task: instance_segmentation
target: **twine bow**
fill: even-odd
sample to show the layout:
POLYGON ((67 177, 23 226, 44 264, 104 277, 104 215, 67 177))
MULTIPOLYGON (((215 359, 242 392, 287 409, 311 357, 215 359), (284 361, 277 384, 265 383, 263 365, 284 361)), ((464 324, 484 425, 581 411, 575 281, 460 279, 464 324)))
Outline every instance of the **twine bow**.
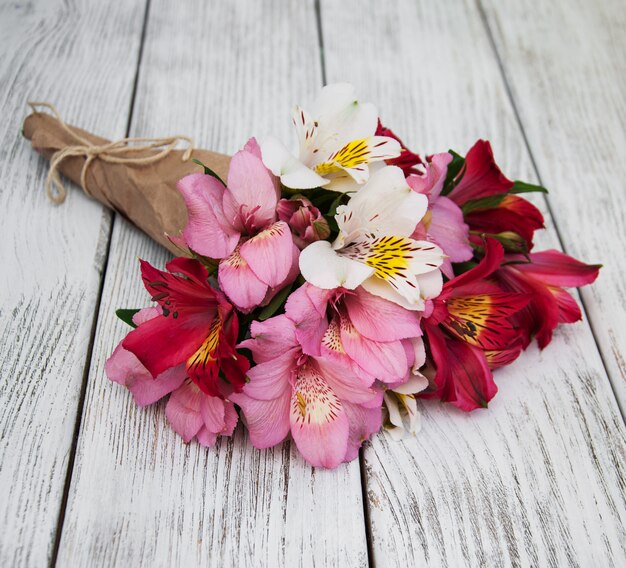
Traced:
POLYGON ((87 195, 92 196, 87 187, 86 176, 89 167, 96 158, 108 163, 132 165, 146 165, 154 163, 168 156, 181 141, 186 142, 188 146, 182 157, 183 162, 189 160, 194 149, 194 144, 191 138, 184 136, 175 136, 158 138, 142 137, 128 137, 101 145, 95 145, 70 128, 61 117, 54 105, 46 102, 27 102, 35 114, 39 112, 38 107, 43 107, 48 109, 58 121, 62 128, 76 141, 76 145, 66 147, 54 153, 50 160, 50 168, 44 184, 47 196, 55 204, 62 204, 67 196, 67 191, 61 180, 58 168, 65 159, 72 157, 85 157, 85 162, 81 172, 80 183, 83 190, 87 195), (156 153, 146 156, 139 156, 135 155, 158 149, 156 153))

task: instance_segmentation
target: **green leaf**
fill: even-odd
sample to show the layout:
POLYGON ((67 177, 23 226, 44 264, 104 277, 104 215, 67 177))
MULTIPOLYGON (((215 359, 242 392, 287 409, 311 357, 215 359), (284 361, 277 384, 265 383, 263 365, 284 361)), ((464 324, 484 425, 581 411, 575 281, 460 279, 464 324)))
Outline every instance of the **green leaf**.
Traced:
POLYGON ((204 168, 204 173, 213 177, 219 181, 224 185, 226 185, 219 175, 199 160, 195 158, 192 158, 192 162, 196 163, 204 168))
POLYGON ((543 186, 537 185, 532 184, 518 180, 515 180, 512 188, 509 193, 514 194, 534 192, 539 192, 547 194, 548 190, 543 186))
POLYGON ((501 203, 506 195, 507 194, 501 194, 479 199, 469 201, 462 206, 462 210, 464 215, 466 215, 471 212, 478 209, 489 209, 498 207, 501 203))
POLYGON ((462 175, 459 176, 465 164, 465 158, 454 151, 455 150, 450 149, 448 151, 453 157, 452 161, 449 163, 445 182, 441 194, 446 195, 451 192, 462 178, 462 175))
POLYGON ((117 309, 115 313, 118 318, 135 329, 137 327, 132 320, 133 316, 141 310, 138 309, 117 309))
POLYGON ((259 315, 259 320, 263 321, 269 318, 275 314, 282 306, 285 302, 292 288, 293 284, 287 286, 278 292, 270 302, 268 305, 263 308, 259 315))
POLYGON ((333 217, 336 213, 337 208, 341 205, 343 200, 345 196, 347 195, 343 193, 339 193, 335 199, 332 202, 329 207, 327 215, 333 217))
POLYGON ((465 261, 467 262, 453 263, 453 268, 455 276, 458 276, 476 267, 478 263, 473 261, 465 261))

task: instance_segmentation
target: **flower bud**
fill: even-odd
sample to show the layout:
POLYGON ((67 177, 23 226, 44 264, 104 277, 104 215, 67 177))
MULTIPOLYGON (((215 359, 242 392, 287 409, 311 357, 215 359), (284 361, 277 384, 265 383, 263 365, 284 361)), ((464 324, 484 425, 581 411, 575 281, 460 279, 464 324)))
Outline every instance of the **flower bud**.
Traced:
POLYGON ((302 196, 295 196, 290 199, 281 199, 277 205, 277 213, 280 220, 285 222, 290 226, 293 236, 294 243, 301 249, 305 248, 309 244, 315 241, 325 239, 330 235, 330 228, 328 223, 319 210, 306 198, 302 196))

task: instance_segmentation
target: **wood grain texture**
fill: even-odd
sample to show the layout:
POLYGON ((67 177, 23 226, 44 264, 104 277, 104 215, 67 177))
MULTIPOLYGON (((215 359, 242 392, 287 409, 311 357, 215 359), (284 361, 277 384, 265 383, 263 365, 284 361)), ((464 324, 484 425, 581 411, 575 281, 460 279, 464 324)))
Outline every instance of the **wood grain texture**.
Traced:
POLYGON ((622 410, 626 410, 626 287, 625 278, 626 260, 623 252, 626 245, 626 162, 624 158, 626 139, 626 7, 620 0, 585 2, 581 0, 558 0, 547 3, 540 0, 508 1, 480 1, 484 10, 542 181, 552 190, 548 198, 566 251, 577 257, 604 265, 597 283, 581 291, 585 306, 622 410))
MULTIPOLYGON (((222 439, 213 450, 185 443, 166 425, 163 405, 138 410, 126 390, 107 381, 103 368, 105 359, 128 329, 113 316, 114 308, 147 304, 148 298, 138 275, 137 256, 163 266, 164 252, 122 220, 116 219, 86 398, 84 414, 59 555, 59 565, 66 566, 331 566, 362 566, 367 564, 364 516, 358 461, 332 471, 312 470, 288 443, 267 451, 254 450, 240 427, 233 439, 222 439)), ((313 1, 287 4, 277 1, 264 3, 204 1, 176 3, 160 0, 151 3, 132 130, 135 135, 163 135, 176 132, 194 136, 198 145, 231 154, 244 144, 248 135, 274 132, 287 140, 292 136, 289 110, 294 102, 319 88, 321 76, 313 1)))
POLYGON ((47 199, 42 186, 47 167, 20 135, 21 121, 27 113, 27 99, 54 101, 67 119, 113 138, 124 136, 136 64, 143 13, 143 0, 133 0, 108 6, 98 1, 70 2, 54 0, 0 1, 0 209, 2 217, 0 241, 0 444, 0 566, 46 566, 51 557, 62 500, 103 263, 109 236, 110 215, 76 190, 71 192, 64 206, 54 207, 47 199))
MULTIPOLYGON (((435 402, 423 404, 423 429, 416 439, 394 444, 379 434, 363 451, 374 566, 624 566, 626 545, 624 499, 624 426, 588 322, 560 328, 553 343, 541 353, 534 347, 510 367, 496 372, 500 392, 487 411, 475 411, 469 415, 435 402)), ((464 153, 479 136, 492 140, 497 159, 513 179, 537 180, 479 11, 473 1, 386 3, 325 0, 321 2, 327 81, 347 80, 356 84, 364 99, 378 103, 384 123, 394 129, 412 148, 426 154, 452 147, 464 153)), ((558 247, 554 225, 542 198, 533 198, 546 215, 548 230, 538 238, 537 248, 558 247)), ((583 235, 570 235, 570 241, 585 239, 583 235)))

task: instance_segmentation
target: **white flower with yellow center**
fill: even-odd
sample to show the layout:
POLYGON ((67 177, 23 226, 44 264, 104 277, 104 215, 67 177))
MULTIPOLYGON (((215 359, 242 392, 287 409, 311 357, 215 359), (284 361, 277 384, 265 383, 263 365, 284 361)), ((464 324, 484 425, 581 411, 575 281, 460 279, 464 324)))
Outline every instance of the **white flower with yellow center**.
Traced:
POLYGON ((426 197, 413 191, 408 185, 401 169, 394 166, 386 166, 371 175, 370 180, 349 200, 348 204, 338 208, 335 218, 339 228, 339 234, 334 242, 318 241, 305 248, 300 255, 300 269, 304 278, 313 285, 325 289, 343 288, 354 289, 360 285, 369 292, 394 302, 410 310, 424 310, 424 300, 434 298, 442 291, 442 277, 439 269, 444 257, 442 250, 430 242, 413 240, 410 236, 427 211, 428 202, 426 197))
POLYGON ((384 160, 400 156, 401 146, 394 138, 375 136, 378 122, 377 108, 370 103, 361 103, 356 98, 354 88, 351 84, 332 84, 323 88, 310 113, 298 106, 293 109, 293 118, 299 142, 299 155, 297 159, 280 141, 270 137, 261 143, 263 162, 275 175, 279 176, 283 186, 294 189, 308 189, 318 187, 341 192, 356 191, 369 179, 371 164, 382 168, 384 160))

